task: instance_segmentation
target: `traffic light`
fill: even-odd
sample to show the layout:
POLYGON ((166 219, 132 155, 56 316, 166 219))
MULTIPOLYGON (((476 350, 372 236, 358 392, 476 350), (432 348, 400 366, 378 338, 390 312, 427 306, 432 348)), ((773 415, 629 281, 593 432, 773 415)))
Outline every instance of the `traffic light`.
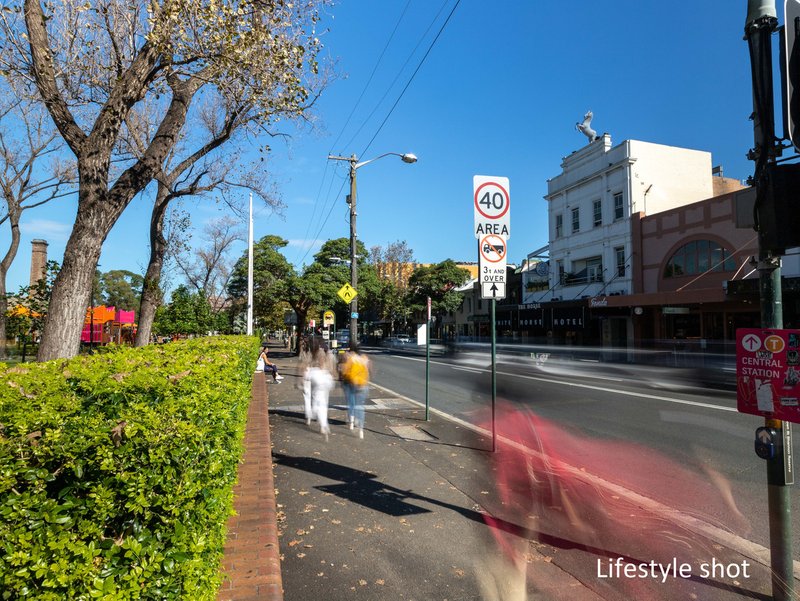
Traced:
POLYGON ((784 49, 782 60, 783 64, 784 96, 784 118, 785 134, 792 142, 796 149, 800 150, 800 0, 785 0, 784 49))
POLYGON ((785 254, 786 249, 800 246, 800 187, 800 164, 772 164, 767 165, 765 176, 757 190, 756 213, 759 236, 759 248, 778 254, 785 254))

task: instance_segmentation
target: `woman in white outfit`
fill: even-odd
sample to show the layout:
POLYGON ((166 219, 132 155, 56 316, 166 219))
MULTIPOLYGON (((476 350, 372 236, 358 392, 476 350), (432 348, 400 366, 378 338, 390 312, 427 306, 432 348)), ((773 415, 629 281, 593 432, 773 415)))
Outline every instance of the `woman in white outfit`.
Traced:
POLYGON ((320 424, 320 431, 327 441, 330 431, 328 420, 329 394, 334 385, 334 379, 330 370, 330 361, 327 352, 322 348, 318 348, 313 353, 311 366, 308 371, 308 378, 310 382, 312 411, 314 416, 320 424))

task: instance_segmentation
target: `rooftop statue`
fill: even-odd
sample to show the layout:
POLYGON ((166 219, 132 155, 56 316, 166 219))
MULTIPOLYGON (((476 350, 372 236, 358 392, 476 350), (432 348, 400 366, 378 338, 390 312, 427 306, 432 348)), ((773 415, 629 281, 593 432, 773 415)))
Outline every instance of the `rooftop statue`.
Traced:
POLYGON ((582 123, 576 123, 576 129, 582 133, 588 138, 590 143, 598 139, 598 136, 596 135, 596 131, 592 129, 590 125, 593 117, 592 111, 590 110, 584 115, 584 119, 582 123))

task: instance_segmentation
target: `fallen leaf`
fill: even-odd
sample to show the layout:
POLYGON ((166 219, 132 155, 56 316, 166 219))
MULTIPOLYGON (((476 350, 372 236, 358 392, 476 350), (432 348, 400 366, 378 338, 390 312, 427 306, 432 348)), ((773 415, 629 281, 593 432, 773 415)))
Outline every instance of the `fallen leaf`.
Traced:
POLYGON ((367 581, 363 579, 361 579, 357 582, 359 582, 359 585, 363 586, 367 585, 367 581))
POLYGON ((375 584, 380 585, 382 585, 381 586, 385 584, 385 581, 383 579, 379 579, 375 581, 375 584))
POLYGON ((300 540, 293 540, 288 543, 288 545, 291 547, 295 546, 304 541, 300 540))
POLYGON ((299 558, 303 558, 307 555, 306 554, 301 552, 296 555, 299 558))

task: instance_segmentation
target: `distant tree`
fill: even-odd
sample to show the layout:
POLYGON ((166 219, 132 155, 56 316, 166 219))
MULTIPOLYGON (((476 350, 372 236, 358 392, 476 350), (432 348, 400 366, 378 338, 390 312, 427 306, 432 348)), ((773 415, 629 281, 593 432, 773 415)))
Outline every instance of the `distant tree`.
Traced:
POLYGON ((102 292, 102 298, 103 304, 127 311, 135 311, 139 304, 139 298, 142 290, 143 280, 142 276, 126 270, 114 270, 104 273, 100 277, 100 285, 102 292))
POLYGON ((408 245, 406 241, 396 241, 388 244, 385 248, 379 245, 373 246, 370 250, 370 261, 375 267, 381 279, 392 282, 396 288, 403 291, 407 288, 408 280, 412 271, 411 267, 414 261, 413 251, 408 245))
POLYGON ((437 316, 436 323, 441 325, 441 317, 458 309, 462 302, 462 296, 455 292, 455 288, 465 283, 470 277, 468 270, 458 267, 453 260, 449 259, 431 266, 418 267, 410 277, 408 290, 410 310, 421 312, 426 310, 427 298, 431 297, 432 314, 437 316))
POLYGON ((20 287, 19 293, 13 297, 13 306, 8 316, 8 333, 12 336, 18 337, 22 342, 24 347, 41 333, 48 312, 54 282, 60 268, 58 263, 52 260, 47 262, 45 270, 45 277, 41 278, 33 285, 20 287))
MULTIPOLYGON (((254 284, 254 318, 264 327, 274 326, 279 314, 282 323, 283 309, 288 298, 288 281, 294 276, 294 269, 280 251, 288 244, 287 240, 275 235, 268 235, 263 237, 254 244, 253 264, 254 268, 253 280, 254 284)), ((233 269, 227 290, 232 304, 232 315, 246 315, 247 300, 248 257, 246 251, 237 261, 233 269)))
POLYGON ((160 307, 156 312, 156 318, 153 325, 154 333, 161 335, 171 335, 175 334, 192 335, 204 334, 217 329, 218 323, 213 314, 207 299, 201 292, 192 292, 186 285, 180 285, 173 293, 169 303, 160 307))

